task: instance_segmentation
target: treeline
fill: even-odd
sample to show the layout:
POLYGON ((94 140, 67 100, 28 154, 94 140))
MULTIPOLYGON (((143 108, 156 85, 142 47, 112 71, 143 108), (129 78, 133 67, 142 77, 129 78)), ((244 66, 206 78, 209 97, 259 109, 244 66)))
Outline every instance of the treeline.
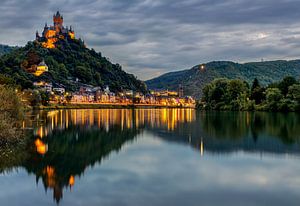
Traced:
POLYGON ((216 79, 203 87, 203 95, 201 99, 197 104, 197 108, 203 110, 220 110, 243 111, 280 111, 284 112, 293 111, 300 111, 300 82, 293 77, 285 77, 282 81, 270 84, 264 88, 256 78, 250 86, 246 81, 238 79, 229 80, 225 78, 216 79))
POLYGON ((15 49, 18 47, 13 47, 6 45, 4 45, 0 44, 0 56, 10 52, 15 49))

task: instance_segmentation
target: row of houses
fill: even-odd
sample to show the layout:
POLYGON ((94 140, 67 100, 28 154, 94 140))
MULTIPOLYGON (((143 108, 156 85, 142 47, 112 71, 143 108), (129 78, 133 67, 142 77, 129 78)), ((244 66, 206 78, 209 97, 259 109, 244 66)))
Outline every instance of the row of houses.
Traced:
POLYGON ((115 93, 111 91, 107 85, 103 90, 101 87, 95 87, 88 85, 81 86, 77 92, 70 93, 66 92, 62 86, 54 87, 51 83, 41 82, 37 82, 33 84, 40 90, 43 90, 52 94, 52 101, 56 101, 57 103, 66 102, 75 104, 98 103, 131 104, 149 104, 154 105, 177 106, 187 106, 195 104, 195 101, 191 96, 181 97, 178 92, 165 90, 155 91, 153 90, 146 94, 129 90, 124 91, 115 93))

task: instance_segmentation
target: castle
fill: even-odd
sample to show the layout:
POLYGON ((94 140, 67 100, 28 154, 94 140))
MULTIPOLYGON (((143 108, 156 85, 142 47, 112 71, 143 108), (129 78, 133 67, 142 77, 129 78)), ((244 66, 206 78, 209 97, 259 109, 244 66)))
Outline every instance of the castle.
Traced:
POLYGON ((55 48, 55 43, 60 40, 67 39, 75 39, 75 32, 73 31, 71 25, 70 28, 66 27, 63 26, 63 16, 57 10, 57 13, 53 15, 53 26, 48 27, 47 22, 45 25, 44 30, 41 37, 38 32, 37 30, 36 35, 36 41, 40 42, 44 48, 55 48))

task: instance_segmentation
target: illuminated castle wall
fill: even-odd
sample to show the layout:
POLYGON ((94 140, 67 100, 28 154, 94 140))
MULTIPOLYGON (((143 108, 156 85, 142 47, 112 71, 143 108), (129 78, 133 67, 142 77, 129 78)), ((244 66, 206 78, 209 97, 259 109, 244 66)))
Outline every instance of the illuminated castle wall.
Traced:
POLYGON ((48 27, 47 22, 45 25, 44 29, 41 37, 38 32, 37 30, 36 36, 36 40, 39 42, 41 42, 43 47, 48 48, 55 48, 55 43, 60 40, 65 39, 75 39, 75 32, 73 31, 71 25, 70 28, 66 27, 63 26, 63 16, 57 10, 57 12, 53 17, 53 26, 48 27))

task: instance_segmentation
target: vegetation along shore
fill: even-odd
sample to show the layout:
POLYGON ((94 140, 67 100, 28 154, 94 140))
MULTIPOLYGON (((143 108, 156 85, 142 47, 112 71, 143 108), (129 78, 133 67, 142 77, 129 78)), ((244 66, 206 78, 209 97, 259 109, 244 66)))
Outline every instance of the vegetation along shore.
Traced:
POLYGON ((277 111, 284 112, 300 112, 300 82, 293 77, 285 77, 282 81, 270 84, 265 87, 261 86, 257 79, 254 80, 251 86, 245 81, 238 79, 231 80, 224 78, 216 79, 203 87, 203 95, 201 99, 197 104, 197 108, 201 110, 220 110, 243 111, 268 111, 273 112, 277 111))

